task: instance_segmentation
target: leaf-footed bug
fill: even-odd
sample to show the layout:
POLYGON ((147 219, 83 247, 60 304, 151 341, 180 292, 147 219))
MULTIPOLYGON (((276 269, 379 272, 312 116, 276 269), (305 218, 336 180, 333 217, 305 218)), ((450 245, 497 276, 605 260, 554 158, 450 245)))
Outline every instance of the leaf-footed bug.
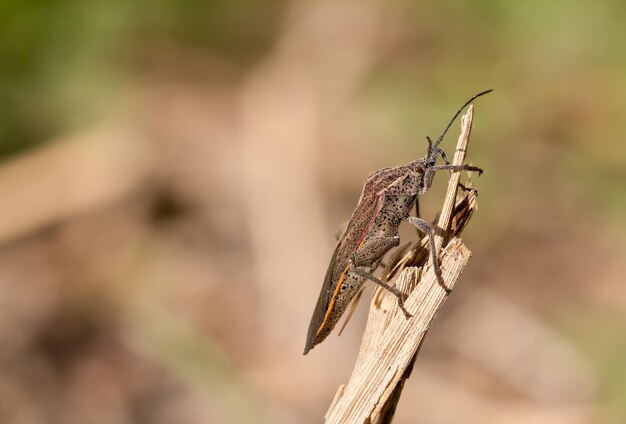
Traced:
POLYGON ((304 355, 326 338, 367 279, 372 281, 394 294, 397 298, 399 306, 407 318, 411 316, 405 308, 402 293, 396 288, 387 284, 371 274, 376 268, 385 254, 400 243, 398 228, 401 221, 409 222, 428 236, 432 263, 439 284, 448 294, 450 291, 443 280, 435 248, 433 228, 425 221, 409 214, 417 196, 425 193, 430 189, 435 173, 441 170, 460 171, 464 170, 482 173, 482 169, 468 165, 450 165, 445 152, 439 145, 453 123, 465 107, 477 98, 493 90, 486 90, 475 95, 464 104, 455 114, 442 133, 434 142, 427 136, 428 150, 424 157, 401 166, 390 168, 384 168, 369 175, 366 180, 358 203, 334 250, 309 327, 304 350, 304 355), (442 156, 443 165, 436 165, 437 156, 442 156))

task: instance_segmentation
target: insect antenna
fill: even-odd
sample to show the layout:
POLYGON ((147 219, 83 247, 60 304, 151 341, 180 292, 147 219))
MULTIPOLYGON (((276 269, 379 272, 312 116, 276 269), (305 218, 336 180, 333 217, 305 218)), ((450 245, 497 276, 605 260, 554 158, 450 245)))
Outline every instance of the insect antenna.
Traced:
POLYGON ((472 97, 467 101, 461 107, 455 114, 450 121, 440 136, 436 139, 434 143, 429 142, 428 159, 432 160, 436 159, 437 155, 442 152, 442 149, 438 147, 438 146, 456 119, 463 110, 468 105, 477 98, 486 94, 490 93, 494 89, 488 89, 477 94, 472 97))

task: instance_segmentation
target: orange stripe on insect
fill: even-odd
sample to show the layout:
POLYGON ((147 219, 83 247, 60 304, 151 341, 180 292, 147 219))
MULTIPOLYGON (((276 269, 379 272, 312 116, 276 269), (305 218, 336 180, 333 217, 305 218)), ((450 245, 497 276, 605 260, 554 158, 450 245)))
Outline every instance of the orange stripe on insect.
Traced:
POLYGON ((343 282, 348 271, 348 267, 346 267, 339 279, 337 286, 329 303, 326 313, 322 322, 316 332, 316 336, 318 336, 326 324, 333 309, 335 301, 338 295, 343 282))
MULTIPOLYGON (((330 302, 323 320, 316 332, 316 337, 321 332, 327 322, 331 312, 333 309, 335 301, 339 293, 340 289, 348 271, 349 265, 341 275, 330 302)), ((359 243, 357 249, 361 247, 365 241, 365 237, 363 237, 359 243)))

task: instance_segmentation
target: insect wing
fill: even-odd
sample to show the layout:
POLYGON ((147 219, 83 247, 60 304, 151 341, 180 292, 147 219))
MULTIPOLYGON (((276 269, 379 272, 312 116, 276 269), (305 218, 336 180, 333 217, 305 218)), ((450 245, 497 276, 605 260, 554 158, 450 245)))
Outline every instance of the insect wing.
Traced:
POLYGON ((323 285, 310 322, 305 345, 304 354, 306 355, 310 349, 323 340, 327 334, 319 335, 325 328, 327 333, 331 331, 336 320, 330 320, 332 326, 328 327, 328 316, 334 312, 330 310, 336 306, 333 300, 338 294, 338 283, 341 276, 348 264, 348 258, 357 248, 371 224, 373 216, 379 208, 378 199, 369 200, 362 195, 359 203, 338 243, 332 256, 325 276, 323 285))

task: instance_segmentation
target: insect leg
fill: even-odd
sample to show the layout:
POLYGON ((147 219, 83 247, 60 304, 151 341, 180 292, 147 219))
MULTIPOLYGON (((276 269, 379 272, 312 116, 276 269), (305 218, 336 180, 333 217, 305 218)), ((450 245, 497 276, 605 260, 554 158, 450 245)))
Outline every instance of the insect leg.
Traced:
POLYGON ((480 168, 469 165, 435 165, 437 166, 432 166, 426 169, 424 176, 423 185, 417 194, 422 194, 430 189, 435 172, 440 170, 463 171, 461 170, 474 171, 479 172, 479 175, 484 171, 480 168))
MULTIPOLYGON (((419 202, 419 197, 417 196, 415 196, 415 201, 414 199, 415 205, 415 216, 419 218, 421 216, 419 202)), ((422 231, 417 227, 416 226, 416 230, 419 236, 422 238, 424 237, 425 233, 422 231)))
POLYGON ((371 274, 359 268, 352 264, 351 270, 349 272, 362 278, 368 279, 372 281, 385 289, 389 291, 397 297, 399 307, 402 311, 407 319, 413 316, 405 309, 402 294, 397 288, 389 285, 379 279, 371 274))
POLYGON ((394 237, 370 237, 362 246, 352 253, 350 259, 355 266, 369 266, 376 262, 386 253, 392 248, 398 246, 400 242, 400 236, 396 236, 394 237))
POLYGON ((408 222, 416 226, 420 230, 428 234, 428 238, 430 246, 433 266, 439 285, 449 294, 452 291, 445 284, 441 272, 439 261, 436 254, 435 247, 433 230, 429 223, 419 218, 408 216, 404 219, 408 222))
POLYGON ((469 165, 451 165, 447 164, 445 165, 436 165, 431 167, 428 171, 430 171, 434 172, 440 170, 445 170, 460 171, 465 170, 470 171, 474 171, 479 173, 479 176, 484 171, 480 168, 475 166, 469 165))

